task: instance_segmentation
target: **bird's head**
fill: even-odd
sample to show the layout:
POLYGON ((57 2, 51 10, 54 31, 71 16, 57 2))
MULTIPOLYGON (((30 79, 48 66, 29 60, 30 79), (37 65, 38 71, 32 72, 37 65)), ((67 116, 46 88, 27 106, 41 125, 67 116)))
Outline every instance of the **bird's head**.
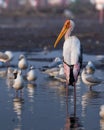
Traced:
POLYGON ((54 45, 54 49, 58 43, 65 34, 66 33, 68 29, 72 27, 72 23, 71 25, 72 21, 73 20, 66 20, 62 29, 59 35, 58 36, 58 37, 55 42, 54 45))

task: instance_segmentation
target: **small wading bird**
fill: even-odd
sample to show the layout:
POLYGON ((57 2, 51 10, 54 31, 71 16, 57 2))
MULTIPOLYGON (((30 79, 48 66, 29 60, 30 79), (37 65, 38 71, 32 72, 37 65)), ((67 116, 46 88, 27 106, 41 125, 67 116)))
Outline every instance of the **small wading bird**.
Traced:
POLYGON ((86 68, 85 67, 82 71, 82 74, 81 75, 83 83, 87 85, 90 89, 91 90, 93 86, 97 85, 104 82, 102 81, 104 80, 102 80, 98 78, 93 74, 90 74, 88 73, 86 68))
POLYGON ((35 67, 34 66, 30 66, 30 69, 27 74, 27 80, 30 82, 34 81, 38 78, 36 76, 35 67))
POLYGON ((28 63, 26 58, 22 53, 19 57, 18 68, 22 70, 26 70, 28 67, 28 63))
POLYGON ((77 80, 77 79, 80 72, 80 71, 82 64, 82 47, 79 40, 76 36, 70 36, 72 31, 73 30, 75 25, 73 21, 71 20, 66 20, 66 22, 65 22, 63 27, 54 45, 54 49, 58 43, 65 34, 65 39, 63 47, 63 57, 64 71, 66 79, 66 84, 67 86, 70 85, 74 86, 74 90, 76 87, 75 88, 77 80))
POLYGON ((102 119, 104 119, 104 105, 102 105, 100 106, 100 110, 99 114, 102 119))
POLYGON ((10 62, 13 58, 13 53, 10 51, 6 51, 3 53, 4 52, 0 52, 0 61, 4 63, 7 63, 8 67, 10 64, 10 62))
POLYGON ((23 79, 21 70, 18 70, 17 76, 15 80, 14 78, 13 85, 13 87, 16 91, 16 95, 17 93, 16 97, 18 95, 17 91, 18 93, 19 89, 22 95, 22 90, 24 86, 24 80, 23 79))

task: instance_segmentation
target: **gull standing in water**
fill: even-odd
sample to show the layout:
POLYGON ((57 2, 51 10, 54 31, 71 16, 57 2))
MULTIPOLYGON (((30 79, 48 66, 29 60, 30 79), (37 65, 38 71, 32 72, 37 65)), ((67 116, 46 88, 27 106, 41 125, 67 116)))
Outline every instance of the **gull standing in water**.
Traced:
POLYGON ((10 62, 13 58, 13 53, 10 51, 6 51, 3 53, 4 52, 0 52, 0 61, 4 63, 7 63, 7 65, 10 65, 10 62))
POLYGON ((15 80, 14 78, 13 87, 16 91, 17 93, 20 89, 21 93, 24 86, 24 80, 23 79, 21 70, 18 70, 17 76, 15 80))
POLYGON ((35 70, 34 66, 30 66, 30 69, 28 73, 27 74, 27 80, 30 82, 35 81, 37 79, 35 70))
POLYGON ((104 105, 102 105, 100 106, 100 110, 99 114, 102 119, 104 119, 104 105))
POLYGON ((63 36, 64 35, 66 36, 64 37, 65 39, 63 47, 63 57, 64 71, 66 79, 66 84, 67 86, 70 85, 74 86, 74 91, 76 88, 76 83, 78 78, 78 74, 79 75, 82 64, 82 47, 80 43, 80 40, 75 36, 71 36, 71 33, 75 26, 75 23, 71 20, 66 20, 66 21, 56 41, 54 45, 55 48, 56 46, 60 40, 63 36))
POLYGON ((22 70, 26 70, 28 67, 28 63, 26 58, 22 53, 19 57, 18 68, 22 70))
POLYGON ((91 74, 87 73, 87 71, 85 67, 82 71, 82 74, 81 75, 83 83, 90 87, 91 90, 93 88, 91 87, 99 84, 102 83, 102 80, 98 78, 93 74, 91 74))

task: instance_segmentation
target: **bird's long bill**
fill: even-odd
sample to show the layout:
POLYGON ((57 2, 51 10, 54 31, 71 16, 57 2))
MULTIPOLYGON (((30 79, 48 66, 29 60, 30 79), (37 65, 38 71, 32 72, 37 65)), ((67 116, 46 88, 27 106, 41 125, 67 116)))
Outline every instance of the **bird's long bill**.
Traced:
POLYGON ((70 27, 66 26, 66 22, 70 22, 68 21, 66 21, 61 31, 56 40, 54 44, 54 49, 64 35, 68 29, 70 27))

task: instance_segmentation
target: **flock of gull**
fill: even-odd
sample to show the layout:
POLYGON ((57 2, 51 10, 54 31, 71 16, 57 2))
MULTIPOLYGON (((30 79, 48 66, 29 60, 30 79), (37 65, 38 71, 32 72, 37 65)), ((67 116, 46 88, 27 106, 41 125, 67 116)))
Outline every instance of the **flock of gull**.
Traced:
MULTIPOLYGON (((4 74, 2 70, 2 74, 0 71, 0 75, 6 75, 9 86, 10 86, 15 90, 17 95, 19 90, 21 95, 22 94, 22 90, 24 87, 24 79, 31 83, 33 83, 37 78, 35 70, 35 67, 32 65, 30 65, 28 72, 27 72, 24 77, 23 72, 29 67, 28 62, 24 54, 20 54, 19 58, 18 59, 18 67, 16 68, 11 67, 10 63, 14 57, 11 51, 7 51, 4 53, 0 52, 0 61, 4 63, 7 69, 4 72, 4 74)), ((41 66, 43 67, 39 70, 44 74, 47 74, 48 76, 57 80, 62 83, 66 83, 66 78, 64 72, 63 62, 61 58, 57 57, 51 62, 51 63, 45 66, 41 66)), ((90 89, 91 90, 93 86, 97 85, 101 83, 103 83, 104 82, 95 75, 96 68, 92 61, 89 61, 85 67, 82 70, 79 76, 79 78, 81 78, 84 84, 88 86, 90 89)), ((104 118, 104 104, 103 106, 102 104, 100 113, 99 113, 102 118, 104 118)))
MULTIPOLYGON (((75 25, 73 21, 71 20, 66 20, 62 29, 58 37, 55 42, 54 46, 55 48, 63 36, 65 40, 63 46, 63 61, 61 58, 57 57, 55 58, 53 62, 45 66, 41 66, 43 67, 40 69, 42 73, 46 74, 55 79, 63 83, 65 83, 65 85, 64 85, 66 89, 67 90, 69 86, 73 86, 74 87, 74 91, 76 94, 76 86, 77 78, 78 78, 82 79, 83 83, 88 86, 90 90, 91 90, 93 86, 97 85, 102 83, 103 85, 104 81, 103 80, 98 78, 95 74, 96 69, 95 66, 92 61, 88 61, 87 65, 82 69, 82 47, 79 40, 76 36, 71 36, 71 32, 73 31, 75 25)), ((25 55, 21 54, 18 59, 18 63, 17 68, 12 68, 10 65, 11 60, 13 59, 13 55, 12 52, 8 51, 7 51, 4 53, 0 52, 0 61, 5 63, 7 67, 6 76, 7 76, 7 80, 9 80, 10 86, 15 89, 17 94, 19 90, 21 95, 22 91, 23 87, 24 89, 24 79, 25 79, 29 82, 34 82, 37 78, 35 71, 35 67, 32 65, 30 65, 29 71, 23 75, 23 73, 29 66, 26 58, 25 55)), ((104 118, 104 106, 102 105, 101 107, 100 116, 104 118)))
POLYGON ((4 70, 0 71, 0 75, 1 77, 6 76, 8 86, 12 87, 16 92, 16 95, 19 96, 19 92, 18 92, 19 90, 22 95, 22 89, 24 88, 25 80, 26 79, 29 83, 33 83, 37 78, 35 72, 35 67, 32 65, 30 65, 30 67, 29 65, 26 57, 24 54, 20 54, 20 56, 18 58, 18 64, 16 68, 15 66, 15 68, 11 66, 11 62, 14 57, 12 52, 10 51, 6 51, 5 53, 1 52, 0 53, 0 61, 4 63, 6 68, 6 70, 4 70), (28 65, 29 67, 29 69, 27 73, 26 70, 28 67, 28 65))

